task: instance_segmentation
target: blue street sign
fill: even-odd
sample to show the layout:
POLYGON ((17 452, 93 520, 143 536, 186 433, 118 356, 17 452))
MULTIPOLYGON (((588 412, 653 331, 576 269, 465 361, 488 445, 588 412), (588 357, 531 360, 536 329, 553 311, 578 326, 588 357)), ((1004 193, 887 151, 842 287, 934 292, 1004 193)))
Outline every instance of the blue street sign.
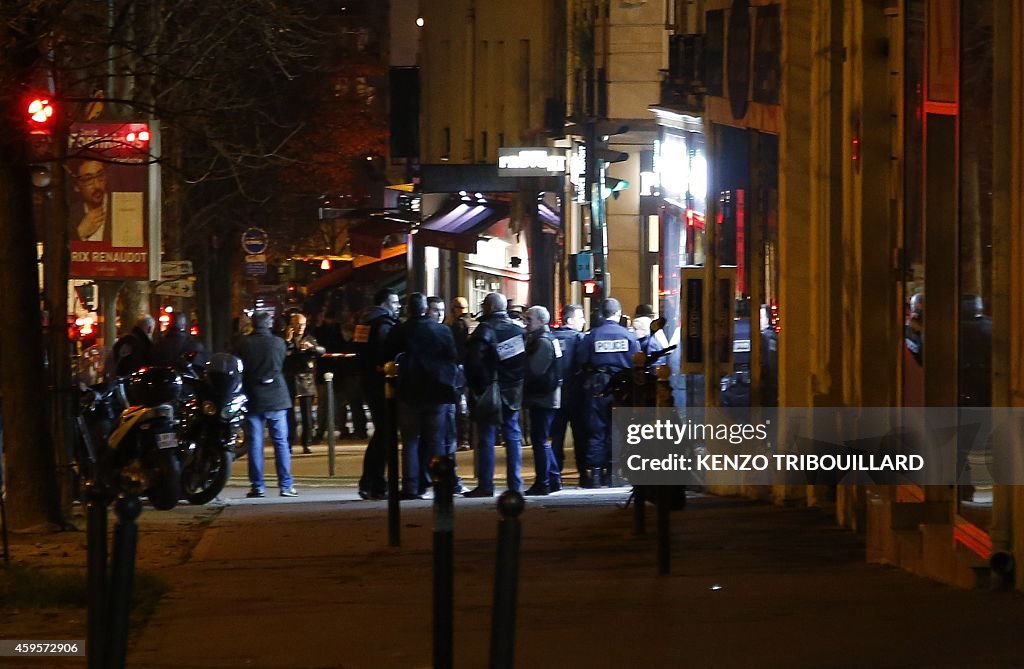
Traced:
POLYGON ((244 231, 241 238, 243 250, 248 254, 252 255, 261 254, 267 250, 268 244, 268 235, 263 229, 252 227, 244 231))

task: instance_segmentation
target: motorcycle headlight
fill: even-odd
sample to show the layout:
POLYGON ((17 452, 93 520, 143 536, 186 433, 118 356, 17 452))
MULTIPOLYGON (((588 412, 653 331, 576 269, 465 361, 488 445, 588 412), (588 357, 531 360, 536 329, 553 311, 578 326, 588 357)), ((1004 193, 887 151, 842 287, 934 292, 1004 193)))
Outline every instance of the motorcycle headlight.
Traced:
POLYGON ((213 416, 217 414, 218 410, 216 404, 211 401, 207 400, 202 403, 202 408, 203 414, 209 416, 213 416))

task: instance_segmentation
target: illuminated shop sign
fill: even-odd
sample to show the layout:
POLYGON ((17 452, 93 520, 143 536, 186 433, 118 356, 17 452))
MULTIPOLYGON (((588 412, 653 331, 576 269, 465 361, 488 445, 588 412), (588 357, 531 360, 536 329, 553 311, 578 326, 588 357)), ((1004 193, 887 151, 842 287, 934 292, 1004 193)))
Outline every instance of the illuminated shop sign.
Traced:
POLYGON ((585 203, 588 199, 585 191, 586 175, 586 145, 581 143, 576 143, 570 159, 570 181, 574 188, 576 197, 575 201, 579 203, 585 203))
POLYGON ((548 176, 565 173, 566 157, 563 153, 543 148, 503 148, 499 150, 498 163, 498 175, 508 177, 539 176, 548 176))

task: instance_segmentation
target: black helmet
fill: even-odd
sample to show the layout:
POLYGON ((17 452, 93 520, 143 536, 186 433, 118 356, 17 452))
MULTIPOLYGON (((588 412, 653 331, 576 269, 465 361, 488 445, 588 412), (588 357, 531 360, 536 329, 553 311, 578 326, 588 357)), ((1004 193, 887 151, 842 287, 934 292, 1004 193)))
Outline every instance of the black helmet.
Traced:
POLYGON ((173 369, 165 367, 149 367, 140 369, 129 377, 127 391, 129 401, 134 405, 154 406, 167 403, 173 403, 178 400, 182 386, 182 379, 173 369))
POLYGON ((243 363, 238 357, 227 353, 215 353, 205 365, 205 375, 213 390, 220 395, 227 396, 240 393, 242 389, 243 363))

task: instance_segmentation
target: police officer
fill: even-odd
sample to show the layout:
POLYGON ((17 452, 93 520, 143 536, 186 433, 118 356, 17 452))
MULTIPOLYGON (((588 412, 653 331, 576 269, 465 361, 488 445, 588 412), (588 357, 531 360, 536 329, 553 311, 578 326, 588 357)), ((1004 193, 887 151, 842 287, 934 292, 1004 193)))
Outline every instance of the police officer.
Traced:
POLYGON ((585 327, 584 309, 579 304, 565 304, 561 310, 561 325, 552 329, 550 334, 558 343, 562 355, 559 359, 562 382, 560 407, 556 410, 551 429, 551 440, 555 463, 554 472, 560 482, 564 461, 564 444, 567 427, 571 426, 577 471, 582 472, 586 471, 586 449, 584 423, 582 411, 580 380, 577 376, 578 368, 575 355, 585 327))
POLYGON ((479 437, 476 465, 478 487, 466 493, 465 497, 491 497, 494 493, 495 440, 499 424, 503 429, 507 453, 507 476, 509 489, 517 491, 521 490, 522 435, 519 422, 526 368, 526 351, 524 329, 512 321, 507 314, 507 299, 499 293, 488 293, 482 304, 483 314, 479 325, 470 337, 467 345, 466 374, 469 391, 473 404, 470 409, 479 437), (497 384, 497 398, 489 391, 497 384))
POLYGON ((599 487, 603 484, 611 486, 612 434, 612 396, 603 394, 616 372, 631 368, 632 356, 640 350, 635 336, 618 322, 622 315, 621 303, 616 298, 607 298, 602 301, 598 314, 601 318, 580 342, 577 352, 577 362, 584 374, 583 386, 587 429, 587 474, 581 471, 581 487, 599 487))

